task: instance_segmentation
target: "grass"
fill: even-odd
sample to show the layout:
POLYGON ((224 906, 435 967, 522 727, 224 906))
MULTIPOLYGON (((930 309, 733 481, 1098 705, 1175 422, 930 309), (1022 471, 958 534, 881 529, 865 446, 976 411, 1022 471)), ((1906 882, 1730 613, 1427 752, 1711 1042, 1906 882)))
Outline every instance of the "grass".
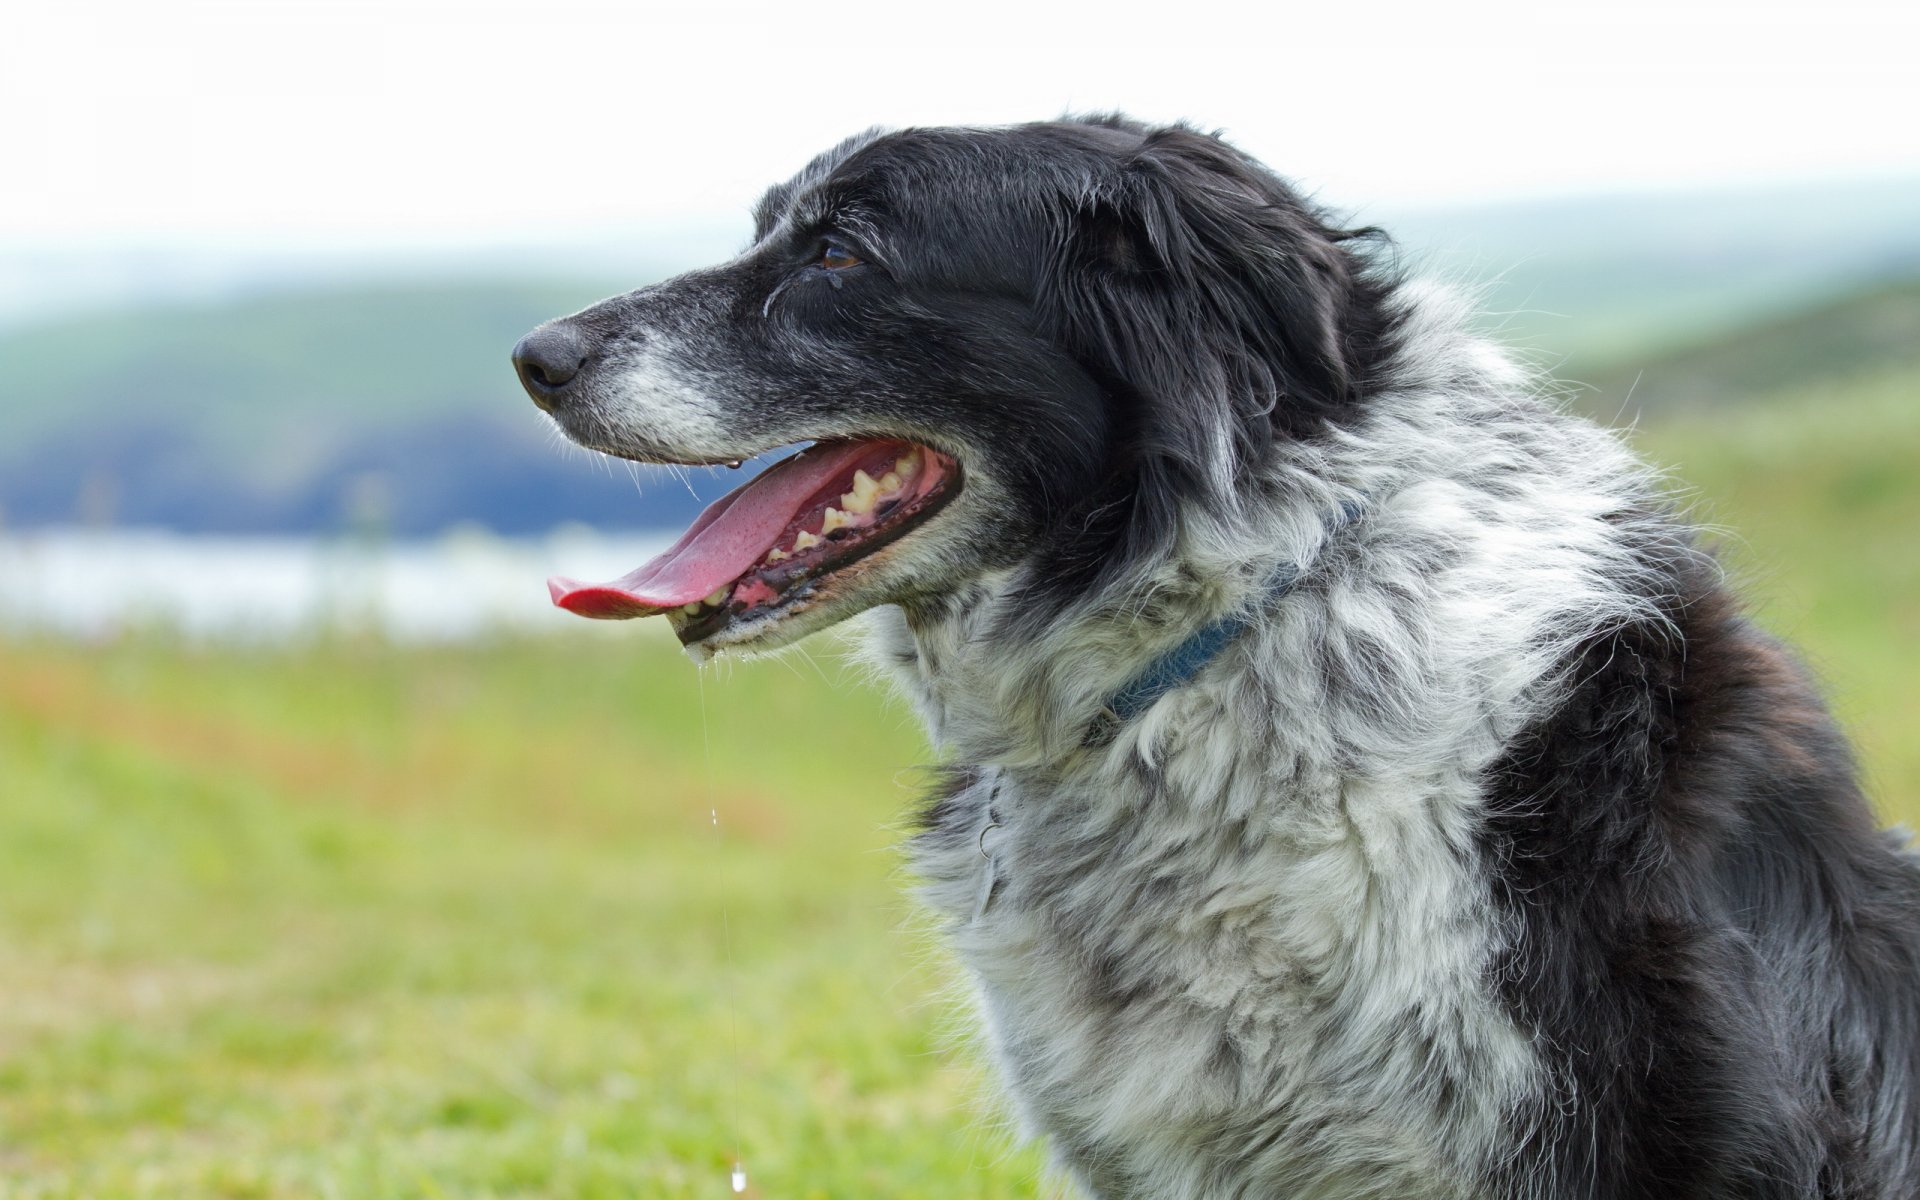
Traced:
POLYGON ((735 1137, 759 1195, 1038 1196, 1037 1161, 970 1116, 973 1077, 938 1045, 947 977, 912 935, 889 848, 925 752, 908 720, 864 687, 829 685, 803 659, 698 677, 663 637, 612 634, 457 652, 330 644, 265 656, 140 641, 105 648, 17 642, 0 651, 0 972, 0 1196, 694 1196, 723 1194, 735 1137))
MULTIPOLYGON (((264 653, 137 639, 102 645, 0 641, 0 1197, 721 1197, 736 1141, 758 1196, 1036 1197, 1049 1194, 1035 1150, 1017 1148, 980 1106, 970 1055, 945 1045, 954 976, 915 924, 892 850, 928 754, 909 716, 840 665, 830 644, 809 657, 695 673, 657 631, 622 626, 555 640, 440 650, 341 641, 264 653)), ((1642 445, 1697 489, 1701 514, 1738 531, 1726 550, 1769 624, 1805 646, 1862 746, 1876 799, 1890 819, 1920 820, 1920 688, 1913 683, 1920 635, 1919 374, 1890 374, 1678 419, 1640 434, 1642 445)))

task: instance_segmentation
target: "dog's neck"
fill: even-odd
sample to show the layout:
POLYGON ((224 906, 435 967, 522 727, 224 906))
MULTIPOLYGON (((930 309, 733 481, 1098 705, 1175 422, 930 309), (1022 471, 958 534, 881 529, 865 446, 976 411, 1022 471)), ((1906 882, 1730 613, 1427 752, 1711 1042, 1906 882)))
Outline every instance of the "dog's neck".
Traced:
MULTIPOLYGON (((1206 743, 1203 727, 1239 695, 1305 688, 1321 706, 1313 724, 1334 741, 1371 750, 1358 771, 1466 767, 1534 709, 1540 682, 1565 649, 1554 639, 1599 620, 1631 620, 1640 601, 1616 573, 1631 571, 1618 530, 1595 518, 1645 502, 1639 474, 1626 451, 1608 434, 1542 414, 1525 375, 1466 330, 1457 302, 1415 292, 1405 321, 1409 367, 1373 398, 1364 427, 1278 447, 1256 475, 1241 482, 1239 512, 1187 514, 1169 554, 1037 633, 1017 634, 1025 581, 1018 567, 986 575, 951 595, 875 614, 873 651, 897 675, 944 758, 1039 777, 1091 780, 1206 743), (1088 738, 1113 697, 1210 622, 1235 612, 1259 618, 1188 684, 1172 689, 1106 740, 1088 738), (1299 591, 1263 607, 1274 573, 1286 566, 1301 573, 1299 591), (1351 523, 1342 514, 1363 502, 1368 515, 1351 523)), ((1302 729, 1314 752, 1351 761, 1353 755, 1302 729)))
MULTIPOLYGON (((1350 524, 1357 510, 1352 504, 1259 559, 1211 563, 1204 554, 1175 552, 1142 577, 1117 588, 1100 603, 1037 631, 1019 628, 1013 619, 1026 594, 1016 571, 997 574, 938 601, 909 605, 876 622, 885 657, 901 669, 929 732, 942 749, 962 760, 1053 774, 1098 758, 1161 699, 1228 655, 1245 628, 1307 572, 1326 542, 1350 524)), ((1183 547, 1221 539, 1196 530, 1178 540, 1183 547)))

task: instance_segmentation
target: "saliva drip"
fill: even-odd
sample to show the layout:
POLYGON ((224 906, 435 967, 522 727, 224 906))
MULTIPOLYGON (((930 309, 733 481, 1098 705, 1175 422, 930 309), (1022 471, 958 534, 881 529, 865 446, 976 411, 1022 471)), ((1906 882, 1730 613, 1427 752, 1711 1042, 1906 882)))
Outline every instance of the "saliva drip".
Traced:
MULTIPOLYGON (((725 967, 725 988, 729 1019, 732 1060, 732 1106, 731 1121, 734 1160, 730 1174, 731 1191, 737 1195, 745 1194, 748 1183, 747 1174, 739 1156, 739 1085, 740 1063, 736 975, 733 959, 730 923, 724 898, 720 906, 722 948, 725 967)), ((698 674, 707 800, 717 862, 723 847, 723 838, 714 796, 711 739, 704 694, 704 673, 698 674)))

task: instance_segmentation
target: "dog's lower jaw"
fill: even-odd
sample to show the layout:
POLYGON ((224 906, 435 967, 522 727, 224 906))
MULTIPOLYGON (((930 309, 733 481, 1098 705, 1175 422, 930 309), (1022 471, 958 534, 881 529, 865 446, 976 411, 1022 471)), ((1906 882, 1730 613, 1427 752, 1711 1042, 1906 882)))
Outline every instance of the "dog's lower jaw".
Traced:
MULTIPOLYGON (((844 619, 823 605, 809 603, 804 597, 762 617, 733 622, 713 634, 690 641, 682 638, 683 651, 694 663, 703 664, 721 657, 746 660, 776 654, 792 647, 809 636, 827 629, 844 619)), ((671 613, 667 619, 674 624, 677 637, 691 618, 671 613)))
MULTIPOLYGON (((683 651, 697 664, 723 657, 749 659, 777 654, 793 648, 809 638, 893 607, 887 600, 864 601, 856 594, 851 596, 836 594, 817 597, 804 592, 782 601, 777 608, 763 616, 734 621, 710 635, 691 641, 682 640, 683 651)), ((684 618, 670 614, 678 633, 684 618)))

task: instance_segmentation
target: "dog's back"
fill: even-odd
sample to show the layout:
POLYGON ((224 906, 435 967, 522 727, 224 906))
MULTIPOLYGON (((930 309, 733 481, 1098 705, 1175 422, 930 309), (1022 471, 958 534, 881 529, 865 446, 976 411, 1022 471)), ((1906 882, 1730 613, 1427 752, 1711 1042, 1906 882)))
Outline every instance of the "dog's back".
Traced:
POLYGON ((1488 775, 1488 845, 1502 866, 1492 874, 1498 906, 1512 915, 1514 936, 1495 962, 1499 991, 1553 1063, 1554 1093, 1534 1099, 1521 1124, 1538 1141, 1506 1171, 1510 1194, 1564 1196, 1887 1197, 1920 1195, 1913 1088, 1919 1076, 1920 872, 1900 843, 1875 829, 1844 742, 1790 655, 1741 617, 1704 564, 1678 555, 1667 566, 1661 620, 1597 634, 1568 659, 1571 688, 1556 710, 1517 739, 1488 775))

